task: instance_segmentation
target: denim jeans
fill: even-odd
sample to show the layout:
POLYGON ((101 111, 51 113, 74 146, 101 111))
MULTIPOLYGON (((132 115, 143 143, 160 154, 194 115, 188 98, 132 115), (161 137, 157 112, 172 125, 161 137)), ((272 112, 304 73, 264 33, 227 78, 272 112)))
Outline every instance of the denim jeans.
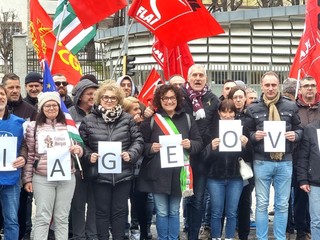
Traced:
POLYGON ((288 214, 288 203, 290 194, 292 171, 292 161, 267 161, 255 160, 254 163, 255 183, 256 191, 256 235, 259 240, 268 240, 268 212, 270 188, 272 181, 273 183, 275 193, 274 198, 274 212, 275 210, 273 229, 275 239, 280 240, 286 240, 286 229, 288 214))
POLYGON ((188 227, 189 225, 188 234, 188 240, 198 240, 198 236, 201 225, 203 215, 204 197, 206 186, 207 181, 206 172, 206 167, 204 163, 199 159, 191 159, 191 163, 193 174, 193 180, 194 178, 193 186, 194 194, 191 199, 188 209, 188 227))
POLYGON ((311 220, 311 233, 312 239, 317 240, 315 239, 320 239, 320 187, 313 186, 309 186, 311 187, 311 191, 308 193, 309 197, 309 209, 311 220))
POLYGON ((0 185, 0 201, 2 208, 2 212, 4 220, 4 230, 5 240, 17 240, 19 236, 18 212, 19 205, 20 191, 20 187, 17 183, 16 185, 0 185))
POLYGON ((223 215, 224 209, 225 211, 226 223, 225 238, 234 238, 236 229, 237 212, 238 204, 243 187, 243 182, 242 178, 226 179, 212 179, 208 178, 207 183, 208 191, 212 200, 211 203, 211 238, 221 238, 221 233, 222 225, 221 220, 223 215))
POLYGON ((179 212, 180 206, 181 197, 164 194, 154 194, 154 199, 156 210, 156 227, 158 235, 158 240, 178 240, 180 228, 179 212))

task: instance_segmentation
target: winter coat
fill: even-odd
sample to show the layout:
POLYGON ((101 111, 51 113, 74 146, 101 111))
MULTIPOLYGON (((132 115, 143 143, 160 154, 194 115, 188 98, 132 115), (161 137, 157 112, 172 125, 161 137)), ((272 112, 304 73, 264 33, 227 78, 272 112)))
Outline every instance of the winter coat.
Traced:
POLYGON ((95 152, 98 153, 98 141, 117 141, 122 142, 122 151, 128 152, 131 158, 130 162, 122 161, 122 173, 114 174, 99 173, 97 177, 94 181, 101 183, 116 184, 123 181, 131 180, 134 176, 134 164, 139 158, 143 150, 143 138, 135 122, 129 113, 122 112, 119 118, 114 122, 106 123, 98 111, 95 105, 92 113, 91 113, 85 117, 79 127, 79 131, 85 145, 85 154, 83 158, 86 164, 97 166, 97 162, 93 165, 90 161, 91 154, 95 152))
MULTIPOLYGON (((23 184, 30 182, 32 182, 32 178, 34 173, 38 174, 42 176, 47 176, 47 153, 39 153, 38 148, 39 150, 39 141, 38 137, 39 133, 50 132, 63 132, 63 131, 67 132, 66 124, 59 123, 55 120, 46 119, 45 123, 37 126, 36 131, 35 130, 35 126, 36 122, 34 121, 29 123, 26 130, 26 136, 25 136, 28 149, 28 159, 26 164, 23 169, 22 180, 23 184)), ((73 161, 71 161, 72 165, 71 167, 71 171, 73 174, 75 170, 73 165, 73 161)))
MULTIPOLYGON (((161 168, 160 159, 160 152, 155 153, 151 152, 151 147, 154 142, 159 142, 159 136, 165 135, 155 121, 153 122, 153 126, 151 126, 152 118, 149 118, 140 125, 140 129, 143 135, 144 141, 145 142, 144 157, 140 171, 140 175, 137 181, 137 189, 142 192, 147 192, 165 194, 177 196, 181 196, 180 175, 181 167, 165 168, 161 168)), ((183 111, 177 111, 171 119, 184 139, 188 138, 191 142, 191 147, 188 151, 191 155, 198 153, 202 150, 202 141, 196 124, 192 117, 189 115, 190 123, 189 125, 187 114, 183 111)), ((169 116, 162 109, 157 112, 163 116, 169 116)))
MULTIPOLYGON (((257 141, 255 138, 255 134, 257 130, 263 131, 264 127, 264 121, 268 121, 269 117, 269 109, 261 98, 261 100, 254 102, 247 107, 246 115, 248 116, 246 124, 250 131, 250 138, 254 148, 254 159, 262 160, 273 161, 270 156, 270 153, 264 151, 264 140, 257 141)), ((285 151, 285 155, 283 156, 283 160, 292 160, 293 144, 301 140, 303 132, 300 122, 300 119, 298 113, 298 109, 295 103, 291 101, 284 97, 280 97, 279 101, 276 104, 281 120, 286 122, 286 131, 295 131, 295 141, 293 142, 286 140, 285 151)))
POLYGON ((23 100, 22 99, 21 95, 18 101, 8 101, 7 107, 9 112, 28 121, 33 121, 36 119, 37 111, 35 107, 28 103, 23 100))
POLYGON ((297 100, 296 103, 299 109, 299 114, 301 122, 302 127, 304 127, 310 123, 311 123, 316 120, 320 119, 320 98, 319 93, 317 93, 316 102, 315 104, 307 104, 302 100, 302 96, 300 95, 299 95, 297 100))
POLYGON ((309 184, 315 186, 320 187, 320 155, 318 138, 317 133, 317 129, 320 129, 320 119, 310 124, 305 127, 304 130, 303 138, 299 146, 298 152, 297 169, 297 179, 300 186, 305 184, 309 184))
MULTIPOLYGON (((207 173, 208 178, 219 179, 224 179, 241 178, 240 169, 239 158, 243 158, 247 162, 251 164, 252 162, 253 150, 252 145, 250 141, 250 135, 249 130, 245 127, 243 127, 243 135, 247 137, 248 141, 245 147, 242 147, 242 152, 219 152, 219 146, 216 150, 212 150, 212 146, 210 142, 202 152, 204 160, 205 158, 207 169, 207 173)), ((213 139, 220 137, 217 132, 213 139)))

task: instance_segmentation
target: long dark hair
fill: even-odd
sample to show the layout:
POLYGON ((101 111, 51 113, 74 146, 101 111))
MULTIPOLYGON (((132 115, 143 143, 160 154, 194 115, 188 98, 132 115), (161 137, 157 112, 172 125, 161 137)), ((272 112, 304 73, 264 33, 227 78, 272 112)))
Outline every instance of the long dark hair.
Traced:
MULTIPOLYGON (((43 125, 46 121, 47 117, 45 115, 43 111, 43 105, 36 117, 36 125, 43 125)), ((61 109, 60 104, 59 107, 59 111, 57 116, 56 119, 58 123, 66 124, 66 119, 64 114, 62 110, 61 109)))

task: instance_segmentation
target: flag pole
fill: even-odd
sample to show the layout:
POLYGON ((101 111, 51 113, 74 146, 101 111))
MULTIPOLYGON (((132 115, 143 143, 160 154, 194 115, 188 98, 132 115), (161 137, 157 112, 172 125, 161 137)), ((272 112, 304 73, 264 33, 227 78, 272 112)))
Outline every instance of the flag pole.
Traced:
POLYGON ((177 46, 178 54, 178 61, 180 69, 180 72, 181 76, 185 77, 184 76, 182 64, 182 57, 180 49, 180 45, 177 46))
MULTIPOLYGON (((78 154, 74 154, 76 158, 77 163, 80 171, 81 178, 84 179, 83 175, 83 171, 80 161, 78 154)), ((71 137, 70 139, 72 146, 76 145, 74 143, 74 141, 71 137)))
MULTIPOLYGON (((117 68, 119 64, 120 58, 122 57, 122 53, 126 44, 127 40, 128 42, 129 33, 133 24, 133 19, 131 19, 131 22, 125 35, 123 41, 123 45, 120 50, 119 56, 118 56, 116 64, 114 68, 114 69, 118 69, 117 68)), ((113 79, 115 71, 113 71, 112 74, 111 79, 113 79)))
POLYGON ((52 55, 49 70, 50 68, 50 72, 52 70, 53 64, 55 58, 55 54, 57 50, 58 40, 59 42, 59 37, 61 32, 62 24, 65 14, 65 13, 67 9, 67 1, 66 1, 63 8, 62 14, 61 21, 59 25, 58 31, 57 33, 55 42, 52 55))

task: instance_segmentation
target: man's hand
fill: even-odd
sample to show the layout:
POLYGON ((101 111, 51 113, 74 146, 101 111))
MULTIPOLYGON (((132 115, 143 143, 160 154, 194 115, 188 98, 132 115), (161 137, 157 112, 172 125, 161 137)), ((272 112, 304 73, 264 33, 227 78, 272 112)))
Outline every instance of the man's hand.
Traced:
POLYGON ((13 162, 13 167, 16 168, 21 168, 25 165, 25 161, 24 157, 20 156, 15 160, 13 162))
POLYGON ((267 134, 267 133, 263 131, 259 130, 257 130, 255 134, 255 137, 256 141, 260 141, 261 140, 268 135, 267 134))
POLYGON ((151 151, 152 153, 156 153, 160 151, 161 145, 160 143, 153 143, 151 147, 151 151))
POLYGON ((188 139, 183 139, 181 143, 182 147, 185 149, 190 149, 191 145, 191 141, 188 139))
POLYGON ((285 136, 288 141, 294 142, 295 140, 295 136, 296 138, 295 133, 294 131, 289 131, 285 133, 285 136))
POLYGON ((303 184, 305 185, 301 185, 300 188, 301 189, 306 192, 308 192, 306 193, 310 192, 311 188, 310 190, 310 185, 308 184, 303 184))
POLYGON ((211 145, 213 146, 211 146, 213 151, 217 149, 220 143, 220 139, 219 138, 215 138, 214 140, 213 138, 211 145))
POLYGON ((129 162, 131 159, 130 154, 127 152, 122 152, 121 155, 122 159, 126 162, 129 162))

